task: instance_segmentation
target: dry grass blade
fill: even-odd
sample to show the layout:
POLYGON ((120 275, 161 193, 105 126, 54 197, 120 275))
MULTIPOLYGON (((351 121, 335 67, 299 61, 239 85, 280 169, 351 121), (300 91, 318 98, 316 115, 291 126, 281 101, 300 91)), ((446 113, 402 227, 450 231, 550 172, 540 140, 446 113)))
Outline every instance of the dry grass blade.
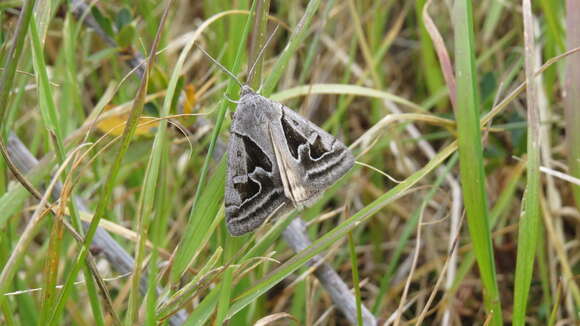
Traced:
MULTIPOLYGON (((580 53, 569 57, 566 61, 566 68, 564 98, 566 129, 566 138, 568 154, 568 164, 572 177, 580 178, 580 134, 577 127, 580 126, 580 111, 577 104, 580 103, 580 53)), ((567 13, 566 22, 566 31, 577 31, 580 27, 580 3, 573 0, 566 0, 567 13)), ((568 39, 567 44, 568 49, 572 49, 580 47, 580 33, 570 32, 566 34, 568 39)), ((580 187, 574 185, 572 188, 577 207, 580 207, 580 187)))
POLYGON ((523 0, 523 11, 525 46, 526 57, 525 58, 527 89, 526 93, 527 105, 528 134, 527 143, 527 182, 523 208, 519 223, 517 259, 515 277, 514 312, 513 321, 514 325, 525 325, 525 320, 527 303, 534 266, 534 262, 536 254, 536 245, 539 237, 540 203, 541 190, 540 185, 540 119, 536 87, 537 85, 534 81, 535 63, 535 49, 534 22, 531 10, 531 1, 523 0))
POLYGON ((276 313, 262 318, 257 321, 256 320, 255 326, 266 326, 271 324, 282 319, 289 319, 293 321, 297 324, 298 324, 298 320, 293 316, 291 314, 282 312, 283 313, 276 313))
POLYGON ((456 107, 456 86, 454 70, 446 47, 443 39, 437 27, 431 18, 428 10, 433 0, 428 0, 423 9, 422 15, 425 27, 431 37, 438 56, 442 72, 449 90, 450 98, 453 107, 456 107))

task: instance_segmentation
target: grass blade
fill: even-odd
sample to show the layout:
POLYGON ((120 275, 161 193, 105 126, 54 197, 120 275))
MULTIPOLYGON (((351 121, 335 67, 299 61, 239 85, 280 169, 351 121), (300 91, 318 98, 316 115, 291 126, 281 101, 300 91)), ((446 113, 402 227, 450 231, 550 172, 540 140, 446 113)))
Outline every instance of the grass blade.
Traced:
POLYGON ((360 280, 359 278, 358 267, 356 249, 356 245, 352 235, 352 232, 348 232, 348 239, 349 251, 351 260, 352 272, 352 277, 353 285, 355 290, 357 321, 358 325, 361 326, 363 325, 362 309, 361 305, 361 301, 360 280))
POLYGON ((528 131, 527 144, 527 183, 521 217, 519 223, 517 257, 515 279, 513 325, 525 325, 526 308, 534 267, 534 260, 536 252, 536 244, 538 240, 540 211, 540 173, 539 169, 540 163, 540 120, 536 89, 537 84, 534 82, 535 62, 534 25, 530 0, 523 0, 523 12, 525 47, 525 66, 527 86, 526 94, 527 104, 528 131))
POLYGON ((302 45, 307 35, 308 29, 313 18, 317 11, 321 1, 319 0, 310 0, 304 14, 294 29, 287 44, 274 66, 266 81, 265 81, 261 92, 263 96, 269 96, 275 88, 291 57, 294 56, 299 46, 302 45))
MULTIPOLYGON (((197 206, 200 205, 200 200, 205 184, 210 162, 223 124, 226 113, 230 104, 225 99, 221 101, 218 111, 217 119, 213 130, 209 147, 202 168, 191 211, 189 217, 188 228, 190 228, 190 224, 195 223, 194 218, 196 214, 197 206)), ((193 252, 189 251, 186 247, 180 244, 177 249, 174 255, 177 265, 172 266, 170 277, 170 283, 175 284, 184 272, 187 266, 193 256, 193 252)), ((246 41, 252 16, 249 14, 245 25, 241 42, 239 43, 234 64, 231 71, 234 75, 240 71, 242 54, 245 49, 246 41)), ((233 92, 238 89, 238 85, 234 80, 230 80, 226 92, 227 96, 231 98, 237 96, 233 92)))
POLYGON ((168 10, 169 6, 167 6, 160 23, 156 37, 152 45, 149 57, 147 63, 147 68, 139 88, 121 139, 121 144, 114 161, 110 169, 104 184, 101 190, 99 199, 95 213, 88 229, 86 233, 85 240, 78 254, 75 262, 69 274, 50 319, 49 325, 58 325, 65 302, 71 291, 81 266, 83 264, 96 231, 99 224, 100 219, 104 217, 108 208, 113 189, 116 183, 116 179, 134 134, 145 103, 145 96, 146 98, 149 75, 153 65, 162 29, 168 10))
MULTIPOLYGON (((15 74, 19 59, 21 55, 26 33, 32 16, 33 9, 35 4, 35 0, 29 0, 24 2, 12 42, 11 46, 8 53, 4 58, 3 65, 3 71, 0 80, 0 131, 3 131, 0 135, 0 152, 8 164, 10 160, 4 141, 4 131, 8 130, 4 124, 6 120, 5 117, 9 94, 13 84, 15 74)), ((12 278, 15 272, 16 266, 7 263, 3 267, 0 277, 0 294, 5 292, 9 285, 8 283, 12 278)), ((17 260, 21 261, 22 257, 17 260)))
POLYGON ((472 4, 471 0, 457 0, 454 5, 455 35, 455 50, 457 93, 457 109, 455 113, 457 122, 459 156, 460 162, 460 175, 469 230, 479 268, 481 278, 484 288, 484 302, 488 313, 492 315, 492 325, 502 325, 502 314, 492 244, 486 193, 484 188, 485 182, 479 115, 478 81, 475 66, 475 44, 474 40, 472 4))

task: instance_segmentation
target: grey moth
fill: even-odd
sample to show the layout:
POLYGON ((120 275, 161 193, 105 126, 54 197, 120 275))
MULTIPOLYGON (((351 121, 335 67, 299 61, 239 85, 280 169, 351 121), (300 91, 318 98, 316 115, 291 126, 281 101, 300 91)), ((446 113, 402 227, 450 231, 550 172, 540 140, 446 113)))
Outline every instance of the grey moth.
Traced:
POLYGON ((287 212, 294 207, 299 208, 313 204, 322 194, 329 187, 348 171, 354 165, 354 158, 351 152, 343 143, 314 124, 280 103, 272 101, 254 92, 247 86, 243 86, 230 131, 230 140, 228 146, 228 171, 225 192, 225 211, 227 228, 232 235, 237 236, 255 230, 267 219, 287 212))

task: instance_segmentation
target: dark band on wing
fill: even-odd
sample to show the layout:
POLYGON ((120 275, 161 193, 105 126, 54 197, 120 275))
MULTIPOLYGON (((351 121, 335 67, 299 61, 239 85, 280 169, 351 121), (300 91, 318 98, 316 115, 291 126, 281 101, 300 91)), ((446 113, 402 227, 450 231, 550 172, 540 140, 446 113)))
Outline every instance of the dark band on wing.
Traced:
POLYGON ((325 160, 317 160, 316 164, 311 164, 310 168, 307 170, 306 177, 307 180, 314 180, 326 175, 330 174, 341 175, 352 166, 352 161, 349 156, 350 154, 346 148, 338 148, 333 151, 328 153, 322 157, 325 160), (336 168, 342 165, 345 167, 337 170, 336 168))

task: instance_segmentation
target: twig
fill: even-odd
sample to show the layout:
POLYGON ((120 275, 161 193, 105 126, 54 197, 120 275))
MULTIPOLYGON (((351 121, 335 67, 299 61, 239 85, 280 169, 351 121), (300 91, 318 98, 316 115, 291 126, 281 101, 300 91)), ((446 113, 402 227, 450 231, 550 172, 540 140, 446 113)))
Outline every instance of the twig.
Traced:
MULTIPOLYGON (((356 303, 355 298, 348 287, 332 267, 327 262, 321 262, 322 257, 316 254, 308 263, 308 265, 319 264, 318 268, 314 272, 314 274, 331 297, 336 306, 345 316, 351 323, 356 324, 357 320, 356 303)), ((287 242, 293 251, 298 252, 303 250, 308 247, 311 243, 306 234, 305 229, 305 222, 300 218, 295 218, 288 226, 283 233, 284 240, 287 242)), ((363 324, 366 326, 377 325, 377 320, 363 304, 362 308, 363 324)))

